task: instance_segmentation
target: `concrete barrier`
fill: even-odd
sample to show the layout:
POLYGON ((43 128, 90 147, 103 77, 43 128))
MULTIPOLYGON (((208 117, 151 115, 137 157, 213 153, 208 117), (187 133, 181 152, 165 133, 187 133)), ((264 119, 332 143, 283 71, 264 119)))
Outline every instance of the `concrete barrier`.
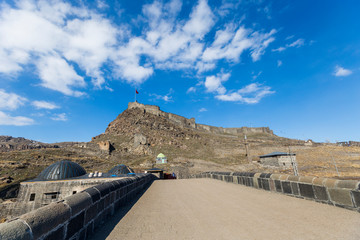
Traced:
POLYGON ((285 194, 289 196, 311 200, 336 206, 360 212, 360 181, 350 180, 342 180, 304 176, 297 176, 282 174, 261 173, 241 172, 207 172, 198 174, 191 176, 194 178, 208 178, 215 179, 256 188, 259 189, 285 194))
POLYGON ((154 176, 151 174, 144 174, 139 176, 131 177, 104 183, 87 189, 81 192, 65 198, 65 199, 40 208, 25 214, 13 220, 0 224, 0 239, 16 240, 24 239, 28 240, 41 239, 57 239, 61 240, 66 239, 85 239, 93 233, 97 227, 117 210, 153 181, 154 176))

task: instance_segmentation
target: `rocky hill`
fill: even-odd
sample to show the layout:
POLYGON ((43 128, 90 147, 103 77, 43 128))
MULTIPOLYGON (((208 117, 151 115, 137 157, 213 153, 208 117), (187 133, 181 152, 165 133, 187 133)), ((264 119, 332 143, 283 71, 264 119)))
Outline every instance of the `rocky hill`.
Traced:
POLYGON ((249 128, 245 127, 231 128, 214 127, 196 123, 194 119, 188 119, 175 114, 162 112, 157 106, 130 103, 128 108, 109 124, 103 133, 95 137, 89 142, 68 142, 52 144, 46 144, 22 138, 14 138, 7 136, 0 136, 0 159, 0 198, 16 196, 16 187, 19 182, 36 177, 45 168, 56 161, 67 159, 81 164, 88 172, 97 171, 107 172, 115 165, 121 163, 128 165, 138 171, 154 166, 155 158, 160 152, 165 154, 168 159, 168 164, 156 166, 175 173, 180 177, 185 177, 186 175, 205 171, 239 171, 284 172, 289 173, 293 171, 261 166, 258 162, 259 156, 276 151, 296 153, 296 157, 301 175, 311 175, 327 177, 354 178, 360 178, 360 147, 354 146, 338 146, 334 144, 329 144, 285 138, 277 136, 267 127, 259 128, 249 128), (247 137, 248 155, 246 155, 245 140, 245 133, 247 137), (335 172, 334 160, 340 173, 335 172))
POLYGON ((15 138, 10 136, 0 136, 0 152, 7 152, 17 150, 39 149, 44 148, 58 148, 58 146, 54 144, 47 144, 23 138, 24 137, 19 137, 15 138))

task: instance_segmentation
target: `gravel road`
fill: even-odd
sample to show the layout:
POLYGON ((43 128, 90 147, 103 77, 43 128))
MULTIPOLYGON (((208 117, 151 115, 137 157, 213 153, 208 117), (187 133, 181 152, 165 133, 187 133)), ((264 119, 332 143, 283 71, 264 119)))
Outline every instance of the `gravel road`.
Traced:
POLYGON ((284 239, 345 240, 360 240, 360 213, 311 201, 286 196, 279 194, 209 179, 185 179, 183 180, 171 180, 155 181, 139 200, 134 202, 127 207, 116 213, 114 217, 98 230, 91 239, 200 239, 244 239, 253 240, 274 239, 279 240, 284 239))

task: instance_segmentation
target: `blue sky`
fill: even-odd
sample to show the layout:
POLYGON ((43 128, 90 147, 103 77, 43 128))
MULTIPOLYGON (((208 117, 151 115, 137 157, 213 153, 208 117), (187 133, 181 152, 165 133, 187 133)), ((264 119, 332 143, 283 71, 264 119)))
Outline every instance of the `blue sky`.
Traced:
POLYGON ((215 126, 232 127, 250 126, 255 127, 269 126, 277 135, 305 140, 330 141, 360 140, 360 81, 360 20, 358 16, 359 1, 205 1, 62 1, 5 1, 0 4, 0 135, 18 136, 45 142, 76 141, 87 141, 104 131, 110 121, 127 108, 127 103, 134 100, 135 87, 139 91, 138 102, 159 105, 162 110, 190 118, 195 116, 196 122, 215 126))

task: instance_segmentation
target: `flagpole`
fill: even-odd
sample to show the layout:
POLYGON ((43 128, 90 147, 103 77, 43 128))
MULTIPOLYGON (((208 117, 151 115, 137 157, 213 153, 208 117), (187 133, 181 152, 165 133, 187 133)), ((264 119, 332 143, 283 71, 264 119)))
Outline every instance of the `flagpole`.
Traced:
POLYGON ((136 87, 135 90, 135 103, 136 101, 136 94, 137 96, 136 91, 136 87))

